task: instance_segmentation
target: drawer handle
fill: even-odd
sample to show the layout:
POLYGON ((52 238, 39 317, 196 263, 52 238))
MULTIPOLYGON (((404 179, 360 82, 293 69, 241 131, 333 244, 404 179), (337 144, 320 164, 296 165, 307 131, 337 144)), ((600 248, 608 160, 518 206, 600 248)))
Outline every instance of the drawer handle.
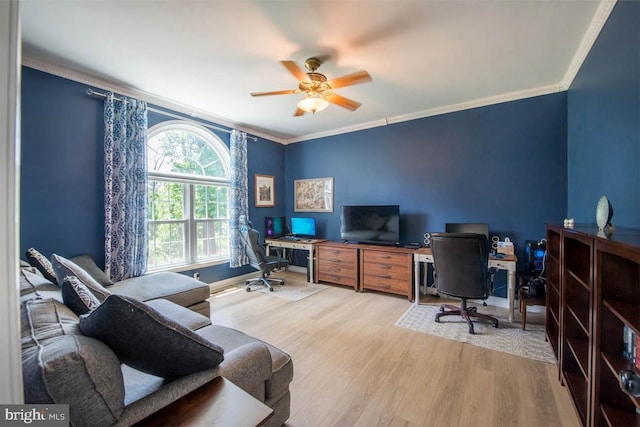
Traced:
POLYGON ((342 261, 339 259, 330 259, 329 261, 332 262, 339 263, 342 261))
POLYGON ((382 288, 385 288, 390 289, 391 287, 391 286, 383 284, 380 284, 379 282, 378 286, 382 288))
POLYGON ((377 277, 385 279, 391 279, 391 276, 387 275, 380 274, 378 275, 377 276, 377 277))
POLYGON ((392 267, 390 265, 382 264, 378 264, 378 267, 382 269, 391 269, 392 267))
POLYGON ((391 259, 391 256, 387 255, 379 255, 378 258, 383 259, 391 259))

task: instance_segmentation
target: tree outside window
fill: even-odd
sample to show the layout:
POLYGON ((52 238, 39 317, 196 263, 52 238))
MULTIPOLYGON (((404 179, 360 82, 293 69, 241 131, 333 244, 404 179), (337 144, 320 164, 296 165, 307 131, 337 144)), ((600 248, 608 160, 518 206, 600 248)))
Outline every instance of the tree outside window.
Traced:
POLYGON ((149 212, 148 216, 149 258, 148 266, 150 270, 228 259, 229 253, 229 177, 230 161, 228 148, 215 134, 200 126, 183 122, 170 121, 156 126, 150 130, 147 146, 149 212))

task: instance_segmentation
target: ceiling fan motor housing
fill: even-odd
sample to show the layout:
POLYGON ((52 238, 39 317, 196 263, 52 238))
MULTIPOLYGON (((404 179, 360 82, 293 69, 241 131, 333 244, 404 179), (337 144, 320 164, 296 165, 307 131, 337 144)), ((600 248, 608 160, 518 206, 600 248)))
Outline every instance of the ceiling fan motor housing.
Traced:
POLYGON ((313 73, 319 68, 322 63, 322 61, 317 58, 313 57, 307 59, 304 64, 306 69, 308 70, 312 73, 313 73))
POLYGON ((320 73, 311 72, 307 73, 310 81, 303 81, 299 82, 299 89, 305 92, 312 93, 310 92, 321 93, 331 90, 331 86, 327 82, 326 76, 320 73))

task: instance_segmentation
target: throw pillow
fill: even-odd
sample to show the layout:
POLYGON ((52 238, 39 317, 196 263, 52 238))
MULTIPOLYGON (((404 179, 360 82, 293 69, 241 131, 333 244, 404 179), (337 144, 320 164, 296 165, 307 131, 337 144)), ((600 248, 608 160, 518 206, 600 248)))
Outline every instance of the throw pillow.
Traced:
POLYGON ((51 263, 47 258, 34 248, 29 248, 25 253, 25 255, 30 264, 41 272, 45 278, 54 283, 57 283, 56 274, 54 269, 51 263))
POLYGON ((100 341, 80 335, 65 335, 39 342, 37 346, 28 349, 22 353, 22 366, 24 386, 24 401, 28 404, 69 404, 69 425, 76 426, 106 427, 116 425, 124 410, 125 387, 120 362, 111 349, 100 341))
POLYGON ((103 286, 106 287, 113 285, 113 282, 105 272, 97 266, 95 262, 90 255, 86 254, 77 257, 71 258, 71 261, 82 268, 94 279, 103 286))
POLYGON ((67 276, 75 276, 95 295, 100 302, 104 301, 111 293, 94 279, 84 269, 73 262, 63 257, 53 253, 51 260, 57 279, 58 284, 61 285, 67 276))
POLYGON ((80 335, 79 322, 78 316, 70 309, 61 302, 53 299, 38 299, 29 301, 21 305, 21 342, 22 350, 24 351, 50 339, 65 335, 80 335))
POLYGON ((81 315, 86 313, 92 311, 100 305, 100 302, 78 278, 74 276, 67 276, 62 283, 62 296, 65 305, 78 315, 81 315))
POLYGON ((113 294, 91 313, 80 316, 80 329, 83 334, 97 339, 108 345, 124 363, 140 371, 166 378, 174 378, 205 370, 214 369, 224 360, 223 349, 179 324, 169 319, 145 304, 132 298, 113 294))
POLYGON ((46 298, 56 298, 62 302, 60 288, 44 277, 35 267, 23 267, 20 271, 20 298, 21 304, 31 299, 46 298))

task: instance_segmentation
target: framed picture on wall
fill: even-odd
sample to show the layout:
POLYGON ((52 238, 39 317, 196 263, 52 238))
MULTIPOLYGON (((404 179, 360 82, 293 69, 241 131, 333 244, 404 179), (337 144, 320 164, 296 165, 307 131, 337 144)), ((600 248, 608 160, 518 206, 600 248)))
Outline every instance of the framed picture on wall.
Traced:
POLYGON ((294 210, 297 212, 333 212, 333 177, 322 178, 294 180, 294 210))
POLYGON ((275 207, 275 180, 274 176, 255 174, 255 207, 275 207))

